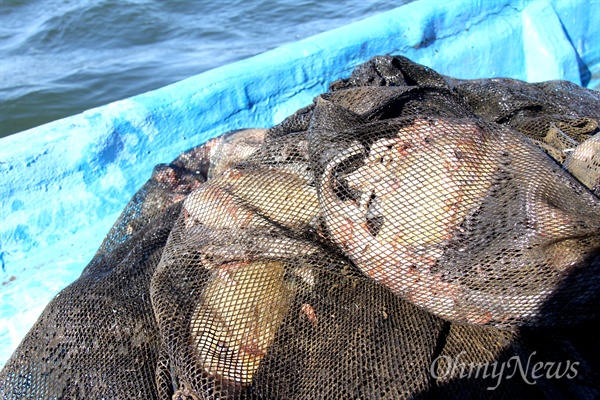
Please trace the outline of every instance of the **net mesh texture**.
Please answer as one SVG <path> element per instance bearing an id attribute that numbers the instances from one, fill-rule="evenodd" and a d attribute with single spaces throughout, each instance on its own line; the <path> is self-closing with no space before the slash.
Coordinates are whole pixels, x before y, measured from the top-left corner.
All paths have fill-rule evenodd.
<path id="1" fill-rule="evenodd" d="M 379 56 L 357 67 L 349 78 L 333 82 L 328 91 L 272 129 L 247 129 L 228 133 L 184 153 L 168 165 L 157 165 L 151 178 L 130 201 L 81 277 L 54 298 L 0 373 L 1 398 L 59 399 L 118 398 L 200 399 L 251 398 L 415 398 L 600 397 L 600 347 L 596 332 L 600 308 L 600 93 L 561 80 L 533 84 L 511 79 L 457 80 L 399 56 Z"/>

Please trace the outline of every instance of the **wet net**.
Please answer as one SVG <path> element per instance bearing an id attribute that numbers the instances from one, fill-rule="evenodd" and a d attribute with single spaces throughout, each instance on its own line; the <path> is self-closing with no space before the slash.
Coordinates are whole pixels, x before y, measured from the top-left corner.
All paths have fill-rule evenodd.
<path id="1" fill-rule="evenodd" d="M 129 398 L 192 399 L 256 398 L 479 398 L 600 396 L 600 344 L 596 333 L 600 307 L 600 94 L 563 81 L 531 84 L 511 79 L 456 80 L 402 57 L 381 56 L 356 68 L 349 78 L 332 83 L 329 91 L 273 128 L 233 131 L 181 155 L 172 164 L 156 166 L 152 177 L 133 198 L 80 278 L 54 298 L 0 373 L 0 393 L 7 398 Z"/>

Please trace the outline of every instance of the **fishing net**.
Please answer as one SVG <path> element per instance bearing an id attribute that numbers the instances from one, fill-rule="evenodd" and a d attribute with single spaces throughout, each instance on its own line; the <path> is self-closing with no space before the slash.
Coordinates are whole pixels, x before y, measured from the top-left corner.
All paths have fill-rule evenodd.
<path id="1" fill-rule="evenodd" d="M 600 313 L 600 109 L 600 94 L 563 81 L 531 84 L 509 79 L 456 80 L 401 57 L 377 57 L 356 68 L 349 78 L 332 83 L 329 91 L 270 130 L 250 129 L 229 133 L 185 153 L 168 165 L 157 165 L 151 179 L 135 195 L 80 278 L 60 293 L 49 305 L 0 373 L 0 393 L 7 398 L 142 398 L 179 399 L 264 398 L 475 398 L 600 396 L 600 347 L 595 333 Z"/>

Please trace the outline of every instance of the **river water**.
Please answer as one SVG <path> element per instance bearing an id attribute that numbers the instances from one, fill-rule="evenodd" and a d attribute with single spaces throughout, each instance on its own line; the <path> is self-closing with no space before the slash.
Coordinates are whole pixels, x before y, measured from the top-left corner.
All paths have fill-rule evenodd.
<path id="1" fill-rule="evenodd" d="M 346 1 L 276 0 L 224 1 L 142 0 L 0 0 L 0 138 L 21 131 L 101 105 L 160 87 L 216 67 L 255 55 L 282 45 L 400 6 L 411 0 L 350 0 Z"/>

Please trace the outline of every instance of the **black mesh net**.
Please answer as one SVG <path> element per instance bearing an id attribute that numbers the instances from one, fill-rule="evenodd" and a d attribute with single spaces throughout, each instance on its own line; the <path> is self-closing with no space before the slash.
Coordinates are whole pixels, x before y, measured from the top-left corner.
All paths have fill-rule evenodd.
<path id="1" fill-rule="evenodd" d="M 150 180 L 135 195 L 80 278 L 60 293 L 49 305 L 0 373 L 0 394 L 7 398 L 130 398 L 193 399 L 248 398 L 415 398 L 600 397 L 600 344 L 595 333 L 600 313 L 600 143 L 600 94 L 561 80 L 534 84 L 508 79 L 456 80 L 400 57 L 384 56 L 370 60 L 303 109 L 269 130 L 253 129 L 231 132 L 183 154 L 170 164 L 157 166 Z"/>

